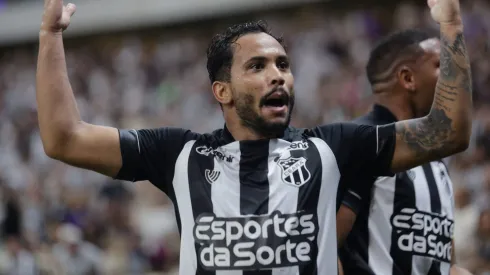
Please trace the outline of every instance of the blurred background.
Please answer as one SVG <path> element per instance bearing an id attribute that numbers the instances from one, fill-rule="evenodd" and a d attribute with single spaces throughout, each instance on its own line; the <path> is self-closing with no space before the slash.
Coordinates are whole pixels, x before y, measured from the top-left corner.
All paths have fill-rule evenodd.
<path id="1" fill-rule="evenodd" d="M 125 128 L 139 128 L 165 126 L 178 126 L 206 133 L 224 125 L 221 110 L 213 99 L 205 65 L 205 51 L 211 36 L 232 23 L 260 19 L 266 20 L 275 32 L 283 35 L 288 45 L 296 80 L 297 104 L 292 124 L 301 127 L 348 120 L 369 110 L 372 102 L 370 88 L 364 75 L 364 68 L 370 48 L 377 39 L 392 31 L 411 27 L 436 28 L 423 1 L 310 1 L 288 0 L 275 1 L 195 0 L 75 0 L 78 9 L 65 36 L 65 45 L 70 79 L 83 119 L 88 122 Z M 35 75 L 37 51 L 37 38 L 42 12 L 42 0 L 0 0 L 0 274 L 12 275 L 53 274 L 178 274 L 179 239 L 172 205 L 164 194 L 147 182 L 122 183 L 48 159 L 44 154 L 37 126 L 35 95 Z M 490 36 L 490 2 L 482 0 L 469 0 L 462 3 L 466 35 L 474 76 L 474 126 L 471 146 L 466 152 L 448 159 L 455 190 L 456 222 L 455 237 L 457 261 L 476 274 L 490 274 L 490 60 L 488 48 Z"/>

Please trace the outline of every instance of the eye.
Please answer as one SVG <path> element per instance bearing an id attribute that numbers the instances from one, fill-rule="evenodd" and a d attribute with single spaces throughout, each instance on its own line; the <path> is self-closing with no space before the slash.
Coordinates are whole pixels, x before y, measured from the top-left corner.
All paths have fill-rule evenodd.
<path id="1" fill-rule="evenodd" d="M 255 71 L 260 70 L 264 68 L 264 64 L 262 63 L 252 63 L 249 67 L 249 69 L 251 69 Z"/>
<path id="2" fill-rule="evenodd" d="M 278 68 L 284 70 L 289 69 L 290 65 L 288 61 L 280 61 L 278 64 Z"/>
<path id="3" fill-rule="evenodd" d="M 440 61 L 437 61 L 435 64 L 436 68 L 439 68 L 440 66 Z"/>

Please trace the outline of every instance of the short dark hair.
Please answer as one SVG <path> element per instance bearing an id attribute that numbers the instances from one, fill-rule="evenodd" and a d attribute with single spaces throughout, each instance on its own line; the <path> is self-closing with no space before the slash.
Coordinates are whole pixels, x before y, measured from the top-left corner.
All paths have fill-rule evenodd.
<path id="1" fill-rule="evenodd" d="M 284 47 L 283 40 L 281 37 L 277 37 L 273 35 L 264 21 L 257 21 L 255 22 L 250 22 L 237 24 L 227 28 L 224 32 L 217 34 L 213 37 L 207 50 L 207 68 L 211 84 L 215 81 L 230 81 L 230 73 L 233 57 L 233 44 L 242 36 L 251 33 L 265 33 L 273 37 Z"/>
<path id="2" fill-rule="evenodd" d="M 418 29 L 408 29 L 393 33 L 379 41 L 370 53 L 369 59 L 366 66 L 367 77 L 371 85 L 381 82 L 386 79 L 379 75 L 385 72 L 397 61 L 401 58 L 407 58 L 412 59 L 416 58 L 422 54 L 422 50 L 419 43 L 425 40 L 436 37 L 436 35 L 429 31 Z"/>

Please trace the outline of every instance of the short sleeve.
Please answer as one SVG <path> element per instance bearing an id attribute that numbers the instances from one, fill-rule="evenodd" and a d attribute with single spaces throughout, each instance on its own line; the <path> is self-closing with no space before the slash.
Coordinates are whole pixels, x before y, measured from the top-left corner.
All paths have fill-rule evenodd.
<path id="1" fill-rule="evenodd" d="M 122 157 L 122 166 L 116 178 L 121 180 L 134 181 L 148 180 L 158 187 L 165 191 L 169 183 L 173 177 L 173 172 L 175 168 L 175 163 L 179 155 L 185 144 L 189 141 L 197 138 L 197 134 L 187 130 L 179 128 L 166 127 L 165 128 L 134 130 L 119 130 L 120 142 L 120 146 Z"/>
<path id="2" fill-rule="evenodd" d="M 371 194 L 372 189 L 377 178 L 373 176 L 353 176 L 345 178 L 345 185 L 347 190 L 341 199 L 341 204 L 350 208 L 356 215 L 360 212 L 370 200 Z"/>
<path id="3" fill-rule="evenodd" d="M 381 126 L 360 125 L 352 123 L 337 123 L 318 127 L 312 129 L 313 135 L 322 139 L 328 144 L 334 153 L 342 176 L 344 176 L 348 173 L 358 173 L 363 175 L 378 176 L 391 176 L 391 162 L 393 157 L 396 141 L 394 124 L 389 124 Z"/>

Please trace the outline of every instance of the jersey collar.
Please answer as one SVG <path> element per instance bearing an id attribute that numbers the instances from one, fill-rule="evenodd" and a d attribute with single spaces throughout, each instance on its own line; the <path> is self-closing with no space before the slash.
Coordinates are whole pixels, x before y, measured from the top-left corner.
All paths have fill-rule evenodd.
<path id="1" fill-rule="evenodd" d="M 224 125 L 221 137 L 222 143 L 227 144 L 235 141 L 234 137 L 231 134 L 226 126 L 227 125 Z M 294 132 L 294 127 L 293 129 L 290 125 L 284 132 L 283 136 L 278 138 L 280 138 L 288 141 L 292 141 Z"/>
<path id="2" fill-rule="evenodd" d="M 378 104 L 374 104 L 372 112 L 373 116 L 378 119 L 384 121 L 382 122 L 391 123 L 396 122 L 398 121 L 394 114 L 387 108 L 383 106 Z"/>

